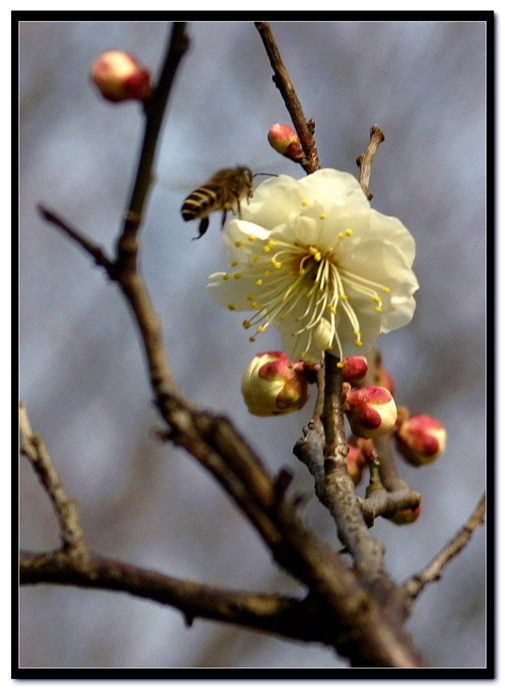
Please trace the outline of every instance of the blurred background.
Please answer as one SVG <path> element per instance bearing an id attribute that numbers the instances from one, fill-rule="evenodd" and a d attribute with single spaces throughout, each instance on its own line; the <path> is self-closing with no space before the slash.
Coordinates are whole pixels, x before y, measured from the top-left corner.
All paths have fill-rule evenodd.
<path id="1" fill-rule="evenodd" d="M 209 475 L 180 450 L 152 439 L 151 430 L 158 426 L 136 330 L 117 290 L 77 247 L 38 217 L 35 206 L 42 201 L 111 252 L 129 195 L 143 133 L 142 111 L 136 103 L 113 105 L 102 100 L 88 79 L 91 62 L 106 49 L 121 49 L 133 53 L 156 75 L 170 31 L 170 22 L 28 22 L 20 23 L 20 391 L 34 429 L 43 433 L 68 495 L 78 501 L 87 540 L 97 552 L 175 576 L 235 588 L 298 594 L 302 589 L 274 565 L 257 535 Z M 379 339 L 385 366 L 395 378 L 397 403 L 438 418 L 448 427 L 448 450 L 436 463 L 417 470 L 398 460 L 399 472 L 423 497 L 423 512 L 417 523 L 401 528 L 379 517 L 372 533 L 386 545 L 386 566 L 398 582 L 421 570 L 462 526 L 480 498 L 485 484 L 485 139 L 486 25 L 482 22 L 272 22 L 274 34 L 307 118 L 314 118 L 321 164 L 358 174 L 355 158 L 366 149 L 371 125 L 378 122 L 386 134 L 372 169 L 373 207 L 401 219 L 416 239 L 417 309 L 411 325 Z M 184 197 L 217 169 L 246 163 L 251 169 L 302 176 L 301 168 L 274 153 L 265 138 L 271 123 L 290 122 L 253 22 L 190 22 L 191 46 L 177 75 L 159 146 L 155 179 L 141 236 L 141 265 L 150 294 L 162 322 L 172 368 L 180 389 L 202 407 L 228 414 L 274 473 L 285 465 L 295 473 L 293 491 L 311 491 L 313 480 L 291 451 L 311 413 L 311 404 L 297 414 L 266 420 L 248 415 L 240 393 L 240 380 L 254 352 L 281 349 L 276 331 L 267 332 L 252 348 L 239 316 L 213 304 L 206 290 L 207 275 L 225 269 L 218 215 L 213 217 L 207 234 L 196 242 L 197 224 L 183 221 L 179 212 Z M 20 590 L 20 660 L 23 667 L 338 667 L 347 665 L 326 648 L 289 642 L 197 619 L 190 629 L 176 610 L 121 594 L 38 585 Z M 438 667 L 483 667 L 486 663 L 486 559 L 484 527 L 479 529 L 465 549 L 419 597 L 408 625 L 428 665 Z M 20 530 L 21 547 L 35 552 L 55 548 L 59 542 L 55 516 L 30 466 L 21 459 Z M 330 543 L 337 545 L 334 524 L 314 496 L 303 509 L 304 522 Z"/>

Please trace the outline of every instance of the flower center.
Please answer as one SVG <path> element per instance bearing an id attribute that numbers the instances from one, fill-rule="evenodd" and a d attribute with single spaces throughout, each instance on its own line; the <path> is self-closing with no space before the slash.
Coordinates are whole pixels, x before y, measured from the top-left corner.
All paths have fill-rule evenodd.
<path id="1" fill-rule="evenodd" d="M 357 315 L 349 299 L 349 294 L 364 296 L 372 306 L 374 312 L 381 313 L 383 304 L 379 292 L 390 293 L 388 287 L 347 270 L 339 259 L 340 242 L 353 235 L 352 229 L 348 229 L 331 238 L 337 244 L 326 249 L 319 245 L 309 245 L 285 234 L 273 234 L 265 241 L 250 235 L 247 242 L 237 241 L 236 247 L 248 246 L 250 253 L 250 263 L 231 263 L 238 271 L 233 275 L 225 275 L 225 279 L 232 277 L 249 280 L 254 287 L 247 299 L 254 314 L 242 324 L 248 329 L 256 325 L 256 332 L 249 338 L 253 342 L 274 320 L 292 325 L 291 336 L 298 339 L 295 350 L 297 357 L 304 358 L 314 346 L 321 351 L 336 349 L 341 361 L 344 355 L 338 332 L 338 315 L 343 314 L 351 325 L 356 347 L 362 346 L 360 323 Z M 320 214 L 322 226 L 326 215 Z"/>

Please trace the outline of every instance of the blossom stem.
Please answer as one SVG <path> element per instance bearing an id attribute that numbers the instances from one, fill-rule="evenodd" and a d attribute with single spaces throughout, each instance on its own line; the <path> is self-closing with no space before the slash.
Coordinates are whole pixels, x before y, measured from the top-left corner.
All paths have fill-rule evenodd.
<path id="1" fill-rule="evenodd" d="M 280 54 L 274 35 L 268 22 L 254 22 L 264 45 L 274 73 L 273 79 L 282 96 L 300 140 L 305 157 L 301 162 L 302 167 L 309 174 L 314 172 L 320 168 L 315 142 L 313 136 L 313 122 L 306 121 L 303 111 Z"/>

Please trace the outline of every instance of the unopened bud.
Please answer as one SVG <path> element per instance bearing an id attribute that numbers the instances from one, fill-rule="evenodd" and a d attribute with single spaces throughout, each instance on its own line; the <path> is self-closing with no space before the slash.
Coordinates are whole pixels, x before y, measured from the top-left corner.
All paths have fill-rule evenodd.
<path id="1" fill-rule="evenodd" d="M 421 504 L 414 509 L 406 509 L 397 511 L 393 516 L 384 516 L 389 520 L 397 525 L 406 525 L 415 522 L 418 518 L 421 512 Z"/>
<path id="2" fill-rule="evenodd" d="M 296 162 L 300 162 L 304 155 L 298 135 L 292 128 L 284 124 L 273 124 L 268 133 L 268 140 L 271 146 L 280 154 Z"/>
<path id="3" fill-rule="evenodd" d="M 377 386 L 385 387 L 389 390 L 392 395 L 394 395 L 395 387 L 394 380 L 391 374 L 380 365 L 375 368 L 375 382 Z"/>
<path id="4" fill-rule="evenodd" d="M 311 380 L 312 369 L 302 361 L 292 362 L 284 352 L 269 352 L 258 354 L 250 364 L 243 378 L 241 388 L 245 402 L 251 414 L 263 417 L 281 415 L 293 412 L 302 408 L 307 401 L 309 396 L 308 385 Z"/>
<path id="5" fill-rule="evenodd" d="M 100 91 L 103 97 L 112 102 L 120 102 L 134 99 L 144 101 L 150 96 L 150 74 L 133 55 L 120 51 L 107 51 L 99 56 L 92 65 L 91 72 L 91 78 Z"/>
<path id="6" fill-rule="evenodd" d="M 364 378 L 368 370 L 368 363 L 365 356 L 351 356 L 343 359 L 343 366 L 342 370 L 343 380 L 353 386 L 357 386 Z"/>
<path id="7" fill-rule="evenodd" d="M 366 468 L 373 453 L 373 444 L 371 440 L 352 436 L 347 443 L 348 451 L 346 459 L 347 463 L 347 470 L 353 481 L 356 487 L 361 482 L 365 468 Z"/>
<path id="8" fill-rule="evenodd" d="M 445 428 L 441 422 L 430 416 L 422 414 L 408 416 L 408 411 L 404 409 L 399 412 L 395 437 L 398 450 L 407 462 L 416 467 L 432 463 L 445 451 L 447 434 Z"/>
<path id="9" fill-rule="evenodd" d="M 343 405 L 353 434 L 361 437 L 374 439 L 387 433 L 394 427 L 397 417 L 396 405 L 390 392 L 383 387 L 368 386 L 352 390 L 347 396 Z"/>

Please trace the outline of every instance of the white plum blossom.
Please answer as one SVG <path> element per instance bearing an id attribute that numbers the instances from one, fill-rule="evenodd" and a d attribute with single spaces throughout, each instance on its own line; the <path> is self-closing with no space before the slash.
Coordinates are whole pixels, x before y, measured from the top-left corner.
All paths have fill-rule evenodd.
<path id="1" fill-rule="evenodd" d="M 284 350 L 292 360 L 320 361 L 325 350 L 341 359 L 370 350 L 378 336 L 404 326 L 411 320 L 415 307 L 414 293 L 418 288 L 417 279 L 411 268 L 415 253 L 415 243 L 410 233 L 397 218 L 386 216 L 373 209 L 358 182 L 352 175 L 331 169 L 323 169 L 298 180 L 286 175 L 270 178 L 259 185 L 250 203 L 241 205 L 241 217 L 228 222 L 223 233 L 225 253 L 231 271 L 210 275 L 208 288 L 216 303 L 235 311 L 250 312 L 243 324 L 246 329 L 253 329 L 252 341 L 272 323 L 281 332 Z"/>

